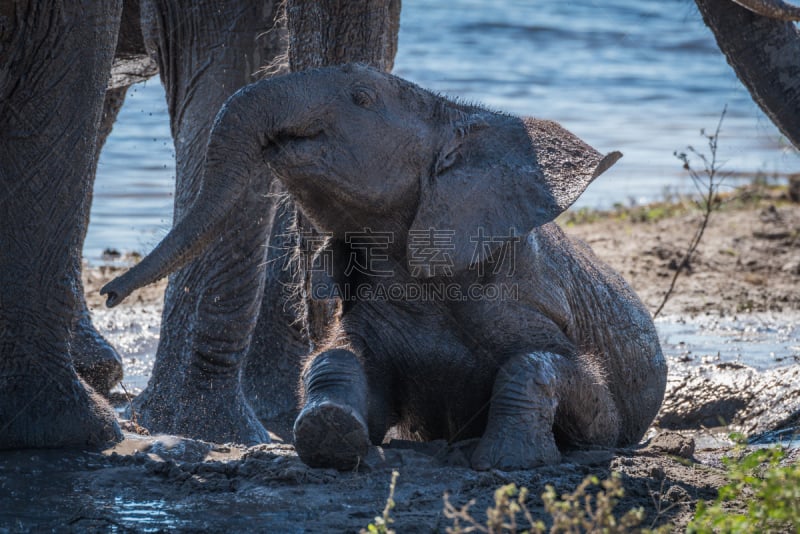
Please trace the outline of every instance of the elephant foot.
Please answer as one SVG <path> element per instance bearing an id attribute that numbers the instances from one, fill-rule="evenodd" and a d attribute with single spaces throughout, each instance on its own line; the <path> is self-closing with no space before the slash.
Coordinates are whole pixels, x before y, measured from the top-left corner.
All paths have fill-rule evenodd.
<path id="1" fill-rule="evenodd" d="M 166 391 L 160 391 L 161 388 L 153 386 L 153 377 L 151 377 L 150 382 L 146 388 L 138 395 L 133 400 L 123 413 L 127 419 L 134 420 L 140 425 L 147 429 L 151 434 L 158 433 L 171 434 L 174 426 L 174 420 L 178 410 L 177 406 L 179 397 L 177 390 L 170 388 Z"/>
<path id="2" fill-rule="evenodd" d="M 508 471 L 527 469 L 543 465 L 560 464 L 561 457 L 552 432 L 530 432 L 526 433 L 517 427 L 513 430 L 509 429 L 505 432 L 494 432 L 488 433 L 481 438 L 472 456 L 471 463 L 473 469 L 480 471 L 488 470 L 493 468 Z"/>
<path id="3" fill-rule="evenodd" d="M 307 405 L 298 417 L 294 426 L 294 436 L 295 448 L 302 461 L 311 467 L 334 468 L 341 470 L 350 470 L 356 468 L 362 459 L 366 457 L 370 443 L 367 426 L 361 417 L 351 408 L 330 402 L 324 402 L 319 404 Z"/>
<path id="4" fill-rule="evenodd" d="M 558 378 L 556 365 L 561 357 L 548 352 L 513 357 L 499 369 L 494 385 L 486 429 L 471 459 L 472 467 L 477 470 L 487 470 L 493 468 L 504 470 L 526 469 L 542 465 L 559 463 L 561 457 L 555 441 L 553 426 L 557 404 L 556 393 Z"/>
<path id="5" fill-rule="evenodd" d="M 185 398 L 181 415 L 175 422 L 175 433 L 189 437 L 217 443 L 236 443 L 250 446 L 271 441 L 270 435 L 257 418 L 241 392 L 234 396 L 221 395 L 217 397 L 215 391 L 208 391 L 203 397 Z"/>
<path id="6" fill-rule="evenodd" d="M 94 327 L 88 314 L 83 314 L 76 324 L 71 342 L 71 352 L 75 369 L 80 376 L 97 392 L 103 395 L 108 395 L 109 391 L 122 380 L 123 374 L 122 359 L 112 346 L 100 335 Z"/>
<path id="7" fill-rule="evenodd" d="M 0 369 L 0 449 L 35 448 L 74 448 L 86 450 L 98 450 L 122 440 L 122 436 L 115 413 L 105 400 L 82 381 L 70 367 L 56 370 L 41 365 L 34 368 L 33 373 L 19 374 L 4 374 Z"/>
<path id="8" fill-rule="evenodd" d="M 271 442 L 270 434 L 259 421 L 252 409 L 245 399 L 240 387 L 236 387 L 229 384 L 223 385 L 206 378 L 204 382 L 195 378 L 193 385 L 187 385 L 193 380 L 189 374 L 185 388 L 171 387 L 165 388 L 155 394 L 151 385 L 133 402 L 133 413 L 128 416 L 135 416 L 138 423 L 153 433 L 173 434 L 216 443 L 233 443 L 252 445 Z"/>
<path id="9" fill-rule="evenodd" d="M 331 467 L 342 470 L 354 469 L 366 455 L 370 444 L 368 427 L 365 417 L 367 406 L 367 390 L 366 377 L 361 363 L 354 354 L 346 350 L 335 349 L 324 352 L 313 359 L 303 375 L 305 404 L 294 425 L 294 441 L 297 452 L 303 462 L 312 467 Z"/>

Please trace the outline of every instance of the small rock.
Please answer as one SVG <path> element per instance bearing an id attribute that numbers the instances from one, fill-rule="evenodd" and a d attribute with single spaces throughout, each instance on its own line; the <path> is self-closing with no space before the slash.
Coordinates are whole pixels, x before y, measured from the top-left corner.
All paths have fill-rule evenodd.
<path id="1" fill-rule="evenodd" d="M 672 502 L 682 502 L 686 501 L 691 500 L 689 493 L 682 487 L 677 485 L 673 485 L 666 491 L 665 495 L 666 499 Z"/>
<path id="2" fill-rule="evenodd" d="M 689 459 L 693 456 L 695 449 L 695 442 L 693 438 L 689 436 L 685 436 L 677 432 L 664 431 L 655 436 L 648 445 L 647 450 L 663 453 Z"/>
<path id="3" fill-rule="evenodd" d="M 800 258 L 792 258 L 786 263 L 781 267 L 781 271 L 792 274 L 800 274 Z"/>
<path id="4" fill-rule="evenodd" d="M 666 474 L 664 469 L 660 466 L 652 466 L 649 470 L 649 477 L 658 480 L 665 478 Z"/>

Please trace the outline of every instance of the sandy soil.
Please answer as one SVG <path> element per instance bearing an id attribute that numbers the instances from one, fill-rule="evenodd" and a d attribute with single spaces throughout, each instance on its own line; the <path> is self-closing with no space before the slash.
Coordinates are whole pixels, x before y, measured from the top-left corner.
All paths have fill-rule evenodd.
<path id="1" fill-rule="evenodd" d="M 765 311 L 795 311 L 800 309 L 800 204 L 788 203 L 782 190 L 764 191 L 765 198 L 739 207 L 735 198 L 729 198 L 730 205 L 712 213 L 703 238 L 687 269 L 680 275 L 674 292 L 663 311 L 663 315 L 710 314 L 728 315 L 742 312 Z M 637 220 L 649 216 L 657 217 L 663 208 L 630 209 L 587 223 L 562 224 L 568 233 L 587 242 L 599 257 L 611 265 L 628 280 L 651 311 L 655 311 L 660 304 L 677 267 L 683 259 L 690 240 L 701 224 L 704 215 L 696 209 L 652 222 Z"/>
<path id="2" fill-rule="evenodd" d="M 26 451 L 0 454 L 0 532 L 51 529 L 68 531 L 165 529 L 224 531 L 247 530 L 281 532 L 358 532 L 383 510 L 392 470 L 400 471 L 393 512 L 398 532 L 440 532 L 453 523 L 442 514 L 444 492 L 457 507 L 475 499 L 472 511 L 482 518 L 496 488 L 512 482 L 531 489 L 529 503 L 535 517 L 545 517 L 539 496 L 549 483 L 560 493 L 573 490 L 587 474 L 607 478 L 613 472 L 620 473 L 626 494 L 616 509 L 620 512 L 640 505 L 646 509 L 645 525 L 672 524 L 680 531 L 690 518 L 698 499 L 712 499 L 725 480 L 720 460 L 729 450 L 729 443 L 704 427 L 704 419 L 692 420 L 679 408 L 693 402 L 692 387 L 712 387 L 715 380 L 729 388 L 750 389 L 759 378 L 749 375 L 743 384 L 725 380 L 725 373 L 740 370 L 719 368 L 704 372 L 686 369 L 696 382 L 673 381 L 662 419 L 681 433 L 654 426 L 645 445 L 630 449 L 576 451 L 565 454 L 561 465 L 518 472 L 475 472 L 465 466 L 474 443 L 412 443 L 395 441 L 373 450 L 356 471 L 344 473 L 305 468 L 288 444 L 269 444 L 246 449 L 231 445 L 216 445 L 166 436 L 147 437 L 127 432 L 125 441 L 102 454 Z M 716 314 L 727 315 L 757 310 L 791 311 L 800 309 L 800 205 L 787 203 L 775 195 L 764 201 L 715 213 L 686 275 L 682 275 L 664 312 L 669 315 Z M 691 235 L 699 224 L 700 216 L 692 211 L 650 222 L 635 222 L 636 212 L 596 218 L 591 223 L 566 223 L 568 233 L 586 240 L 604 260 L 620 271 L 632 284 L 652 311 L 658 306 Z M 102 305 L 97 289 L 122 268 L 102 267 L 86 270 L 86 285 L 90 307 Z M 125 305 L 132 306 L 159 304 L 164 283 L 136 293 Z M 799 402 L 800 374 L 786 378 L 787 402 Z M 796 461 L 800 453 L 796 448 L 791 454 Z"/>

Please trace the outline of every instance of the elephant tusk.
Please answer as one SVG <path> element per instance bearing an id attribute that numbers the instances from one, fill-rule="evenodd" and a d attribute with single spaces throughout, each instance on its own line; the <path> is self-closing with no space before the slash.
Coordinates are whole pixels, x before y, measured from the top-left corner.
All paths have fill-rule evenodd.
<path id="1" fill-rule="evenodd" d="M 796 6 L 780 0 L 731 0 L 735 3 L 758 15 L 773 19 L 794 22 L 800 21 L 800 6 Z"/>

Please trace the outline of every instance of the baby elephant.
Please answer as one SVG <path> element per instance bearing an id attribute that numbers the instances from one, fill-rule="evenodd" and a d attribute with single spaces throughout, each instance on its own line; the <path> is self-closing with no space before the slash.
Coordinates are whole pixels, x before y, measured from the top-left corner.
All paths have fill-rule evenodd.
<path id="1" fill-rule="evenodd" d="M 340 298 L 340 313 L 325 342 L 309 358 L 302 376 L 303 406 L 294 426 L 296 450 L 308 465 L 349 469 L 365 456 L 370 443 L 380 444 L 390 429 L 394 435 L 416 440 L 480 438 L 471 460 L 474 469 L 519 469 L 560 461 L 559 447 L 627 445 L 639 441 L 659 409 L 666 384 L 666 366 L 651 317 L 625 281 L 597 258 L 585 244 L 571 240 L 551 221 L 574 201 L 589 183 L 621 157 L 615 152 L 604 157 L 554 122 L 512 116 L 445 99 L 396 77 L 359 65 L 347 65 L 297 73 L 252 84 L 235 94 L 220 111 L 209 140 L 202 190 L 191 210 L 150 256 L 104 289 L 113 303 L 180 266 L 213 240 L 222 220 L 253 188 L 254 168 L 267 165 L 327 240 L 315 257 L 311 298 Z"/>

